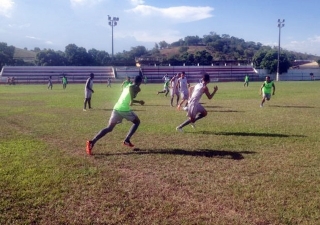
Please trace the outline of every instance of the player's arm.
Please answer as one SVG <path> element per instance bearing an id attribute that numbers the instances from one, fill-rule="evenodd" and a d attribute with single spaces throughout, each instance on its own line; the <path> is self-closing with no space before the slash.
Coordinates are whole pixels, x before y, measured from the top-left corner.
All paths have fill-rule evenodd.
<path id="1" fill-rule="evenodd" d="M 88 80 L 86 84 L 86 89 L 90 90 L 93 94 L 94 92 L 92 88 L 91 90 L 89 83 L 90 85 L 90 80 Z"/>
<path id="2" fill-rule="evenodd" d="M 189 94 L 189 98 L 190 98 L 193 92 L 195 86 L 191 86 L 188 88 Z"/>
<path id="3" fill-rule="evenodd" d="M 132 105 L 134 103 L 138 103 L 142 105 L 144 105 L 144 101 L 142 100 L 136 100 L 135 101 L 134 96 L 135 98 L 138 93 L 139 91 L 140 93 L 140 88 L 138 86 L 134 85 L 130 86 L 129 93 L 130 91 L 130 99 L 131 97 L 130 105 Z"/>
<path id="4" fill-rule="evenodd" d="M 214 86 L 214 89 L 212 93 L 210 95 L 209 88 L 208 90 L 207 86 L 204 87 L 204 92 L 208 98 L 208 99 L 212 99 L 212 98 L 215 94 L 217 92 L 218 88 L 217 86 Z"/>
<path id="5" fill-rule="evenodd" d="M 265 85 L 265 83 L 263 83 L 260 88 L 260 96 L 262 94 L 262 90 Z"/>
<path id="6" fill-rule="evenodd" d="M 273 96 L 275 93 L 275 87 L 274 83 L 272 83 L 273 91 Z"/>
<path id="7" fill-rule="evenodd" d="M 181 78 L 177 79 L 176 86 L 175 87 L 176 89 L 180 89 L 180 79 Z"/>

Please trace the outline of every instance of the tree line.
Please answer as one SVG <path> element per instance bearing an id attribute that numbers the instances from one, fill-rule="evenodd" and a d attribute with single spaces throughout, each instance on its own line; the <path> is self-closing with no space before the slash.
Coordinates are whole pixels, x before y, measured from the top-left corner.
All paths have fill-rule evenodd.
<path id="1" fill-rule="evenodd" d="M 108 52 L 95 49 L 91 49 L 87 50 L 74 44 L 70 44 L 65 47 L 65 51 L 57 51 L 50 49 L 42 49 L 35 47 L 32 51 L 37 53 L 34 63 L 26 62 L 20 59 L 14 59 L 14 51 L 15 47 L 6 45 L 6 43 L 0 42 L 0 69 L 5 65 L 16 66 L 26 65 L 47 66 L 134 66 L 136 63 L 135 59 L 141 57 L 147 57 L 162 58 L 160 65 L 199 65 L 211 65 L 218 61 L 219 62 L 227 61 L 252 63 L 255 68 L 267 69 L 271 74 L 277 72 L 278 52 L 277 47 L 265 46 L 260 43 L 256 43 L 251 41 L 248 42 L 242 39 L 225 34 L 219 35 L 212 31 L 209 35 L 205 35 L 201 38 L 197 36 L 188 36 L 170 44 L 163 40 L 155 45 L 150 51 L 143 46 L 132 47 L 130 51 L 125 51 L 117 53 L 112 57 Z M 320 67 L 320 58 L 313 55 L 281 49 L 281 53 L 279 57 L 279 70 L 280 74 L 287 71 L 293 64 L 294 60 L 316 60 Z M 178 54 L 162 55 L 162 49 L 178 48 Z M 188 51 L 191 46 L 203 46 L 202 50 L 194 52 Z"/>

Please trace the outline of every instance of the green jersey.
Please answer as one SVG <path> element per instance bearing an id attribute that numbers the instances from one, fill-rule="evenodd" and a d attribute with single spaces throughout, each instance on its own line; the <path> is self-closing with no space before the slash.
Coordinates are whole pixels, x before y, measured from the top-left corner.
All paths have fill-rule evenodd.
<path id="1" fill-rule="evenodd" d="M 130 83 L 131 84 L 133 83 L 131 81 L 127 81 L 127 80 L 123 82 L 123 88 L 127 87 Z"/>
<path id="2" fill-rule="evenodd" d="M 269 84 L 266 80 L 264 83 L 263 89 L 263 93 L 267 94 L 271 94 L 271 89 L 273 86 L 273 81 L 270 81 Z"/>
<path id="3" fill-rule="evenodd" d="M 63 76 L 62 81 L 63 84 L 67 84 L 67 79 L 68 78 L 64 77 Z"/>
<path id="4" fill-rule="evenodd" d="M 168 88 L 169 86 L 170 80 L 167 80 L 164 84 L 164 88 Z"/>
<path id="5" fill-rule="evenodd" d="M 113 109 L 119 111 L 131 111 L 130 106 L 131 97 L 130 92 L 130 87 L 134 84 L 128 84 L 123 90 L 121 95 L 118 100 Z"/>
<path id="6" fill-rule="evenodd" d="M 245 77 L 245 82 L 248 82 L 249 80 L 249 76 L 247 74 Z"/>

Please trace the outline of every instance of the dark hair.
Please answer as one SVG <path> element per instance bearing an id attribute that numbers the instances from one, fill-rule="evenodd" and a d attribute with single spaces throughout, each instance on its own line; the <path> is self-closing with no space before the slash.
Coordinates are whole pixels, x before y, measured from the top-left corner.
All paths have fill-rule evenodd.
<path id="1" fill-rule="evenodd" d="M 205 82 L 210 82 L 210 78 L 209 74 L 205 73 L 205 75 L 204 73 L 202 77 Z"/>

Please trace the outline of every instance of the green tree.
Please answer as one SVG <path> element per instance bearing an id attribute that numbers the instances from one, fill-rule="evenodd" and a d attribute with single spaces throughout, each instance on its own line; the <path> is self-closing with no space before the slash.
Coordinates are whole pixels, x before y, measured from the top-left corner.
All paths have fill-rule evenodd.
<path id="1" fill-rule="evenodd" d="M 159 42 L 159 48 L 162 49 L 169 47 L 169 44 L 167 42 L 163 41 Z"/>
<path id="2" fill-rule="evenodd" d="M 278 54 L 277 50 L 274 49 L 267 51 L 261 51 L 256 54 L 255 55 L 253 61 L 256 68 L 260 68 L 269 70 L 268 71 L 268 73 L 273 74 L 277 72 L 278 58 Z M 291 65 L 291 64 L 287 55 L 284 51 L 280 54 L 279 61 L 279 74 L 281 74 L 287 72 Z"/>
<path id="3" fill-rule="evenodd" d="M 184 38 L 184 42 L 186 46 L 195 46 L 199 45 L 200 41 L 201 42 L 199 37 L 197 36 L 188 36 Z"/>
<path id="4" fill-rule="evenodd" d="M 91 66 L 106 66 L 111 62 L 111 58 L 109 54 L 108 53 L 104 51 L 100 51 L 95 49 L 92 49 L 88 50 L 88 52 L 89 55 L 92 60 Z"/>
<path id="5" fill-rule="evenodd" d="M 195 54 L 195 63 L 199 63 L 201 65 L 210 65 L 212 62 L 213 57 L 212 56 L 210 53 L 205 50 L 201 51 L 197 51 Z"/>
<path id="6" fill-rule="evenodd" d="M 67 61 L 67 65 L 74 66 L 85 66 L 92 65 L 93 60 L 92 58 L 87 52 L 85 48 L 76 46 L 75 44 L 70 44 L 66 46 L 65 51 L 65 56 Z"/>
<path id="7" fill-rule="evenodd" d="M 1 42 L 0 43 L 0 70 L 1 70 L 3 66 L 8 65 L 13 65 L 15 61 L 13 58 L 14 54 L 15 47 L 13 46 L 8 46 L 7 43 Z"/>
<path id="8" fill-rule="evenodd" d="M 64 53 L 60 51 L 58 52 L 54 52 L 56 51 L 50 49 L 48 50 L 44 50 L 37 53 L 35 63 L 39 66 L 65 66 L 66 64 L 66 60 L 64 56 Z"/>

